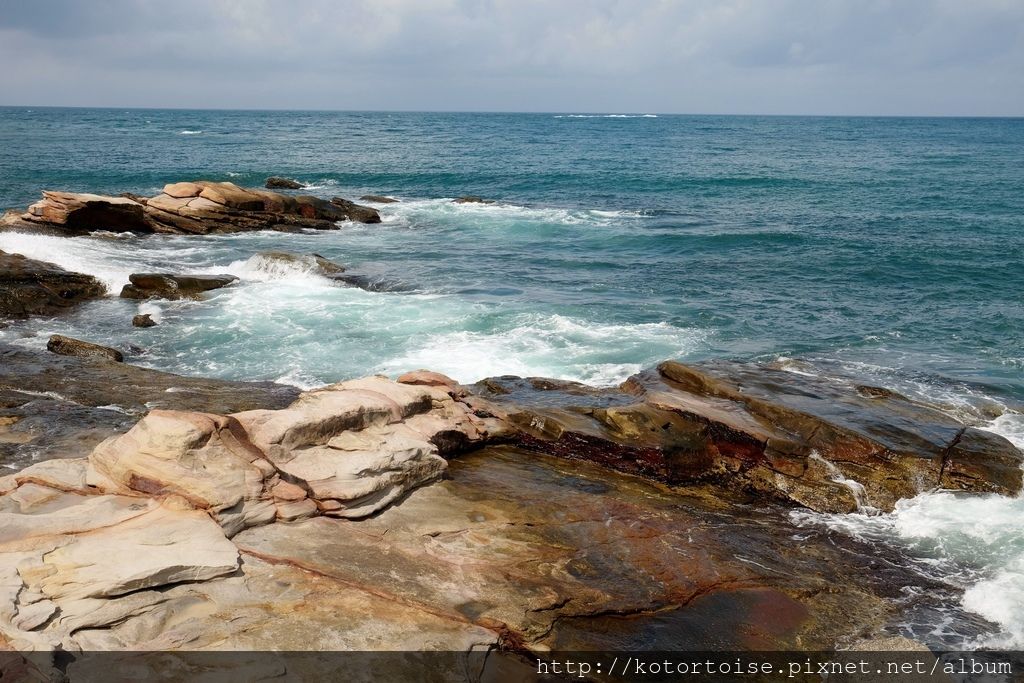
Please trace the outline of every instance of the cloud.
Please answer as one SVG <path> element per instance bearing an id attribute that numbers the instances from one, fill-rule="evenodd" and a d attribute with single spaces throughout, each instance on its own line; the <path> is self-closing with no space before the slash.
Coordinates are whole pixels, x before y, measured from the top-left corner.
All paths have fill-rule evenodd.
<path id="1" fill-rule="evenodd" d="M 213 107 L 707 112 L 766 113 L 1024 114 L 1024 5 L 1014 0 L 760 0 L 326 0 L 287 3 L 265 0 L 117 0 L 87 4 L 70 0 L 36 0 L 31 3 L 6 2 L 0 17 L 0 101 L 11 104 Z"/>

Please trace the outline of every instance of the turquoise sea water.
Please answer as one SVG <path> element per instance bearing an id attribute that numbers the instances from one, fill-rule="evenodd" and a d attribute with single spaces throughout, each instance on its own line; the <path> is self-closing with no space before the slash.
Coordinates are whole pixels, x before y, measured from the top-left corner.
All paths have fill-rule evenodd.
<path id="1" fill-rule="evenodd" d="M 269 174 L 297 178 L 322 197 L 389 194 L 402 202 L 380 206 L 382 225 L 344 225 L 336 232 L 293 235 L 273 233 L 208 237 L 76 238 L 0 233 L 0 247 L 97 275 L 116 293 L 132 271 L 234 272 L 242 281 L 202 302 L 129 302 L 112 297 L 86 306 L 66 319 L 35 320 L 0 331 L 0 339 L 39 348 L 56 331 L 118 346 L 130 343 L 145 349 L 132 362 L 180 373 L 244 379 L 276 379 L 306 387 L 360 375 L 429 367 L 468 382 L 496 374 L 544 375 L 610 385 L 661 359 L 739 358 L 777 363 L 796 372 L 851 374 L 942 405 L 968 422 L 987 426 L 1024 445 L 1024 120 L 516 114 L 273 112 L 154 110 L 0 108 L 0 207 L 25 207 L 45 188 L 106 193 L 155 193 L 166 182 L 202 178 L 260 186 Z M 1003 644 L 1024 644 L 1024 537 L 1017 528 L 1022 499 L 973 499 L 972 508 L 947 494 L 924 494 L 890 516 L 803 521 L 829 524 L 840 532 L 895 540 L 964 590 L 964 606 L 1004 628 Z M 265 248 L 319 253 L 371 278 L 378 291 L 340 287 L 307 272 L 269 268 L 252 256 Z M 129 318 L 140 310 L 153 313 L 160 327 L 132 329 Z M 494 205 L 452 204 L 450 198 L 470 194 L 495 199 Z"/>

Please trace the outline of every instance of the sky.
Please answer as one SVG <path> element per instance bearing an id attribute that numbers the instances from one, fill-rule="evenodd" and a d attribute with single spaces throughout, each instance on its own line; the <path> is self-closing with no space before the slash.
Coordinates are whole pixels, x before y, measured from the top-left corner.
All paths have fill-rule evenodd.
<path id="1" fill-rule="evenodd" d="M 0 0 L 0 105 L 288 109 L 661 113 L 1024 116 L 1024 0 L 297 0 L 91 0 Z"/>

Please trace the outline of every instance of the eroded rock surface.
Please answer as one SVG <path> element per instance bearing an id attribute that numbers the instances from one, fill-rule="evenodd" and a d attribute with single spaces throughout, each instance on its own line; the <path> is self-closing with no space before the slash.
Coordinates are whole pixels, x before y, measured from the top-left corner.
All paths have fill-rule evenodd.
<path id="1" fill-rule="evenodd" d="M 0 318 L 22 318 L 32 315 L 52 315 L 85 301 L 105 295 L 105 286 L 92 276 L 68 271 L 56 265 L 28 258 L 19 254 L 11 254 L 0 251 Z"/>
<path id="2" fill-rule="evenodd" d="M 59 355 L 106 360 L 122 363 L 124 359 L 122 352 L 112 348 L 89 342 L 60 335 L 53 335 L 48 339 L 47 349 L 51 352 Z"/>
<path id="3" fill-rule="evenodd" d="M 671 361 L 631 378 L 619 389 L 599 390 L 570 383 L 497 377 L 479 384 L 477 390 L 505 409 L 489 407 L 521 429 L 516 441 L 521 447 L 570 458 L 591 460 L 616 469 L 672 483 L 711 481 L 761 496 L 765 495 L 820 511 L 841 512 L 872 508 L 891 510 L 896 500 L 939 487 L 1011 495 L 1021 490 L 1024 455 L 1003 437 L 965 425 L 945 413 L 888 391 L 865 391 L 865 387 L 743 363 L 713 362 L 691 367 Z"/>
<path id="4" fill-rule="evenodd" d="M 200 234 L 269 230 L 294 231 L 304 229 L 336 229 L 338 221 L 380 222 L 378 211 L 338 198 L 328 201 L 309 195 L 287 195 L 263 189 L 242 188 L 230 182 L 199 181 L 167 184 L 155 197 L 124 196 L 116 197 L 79 193 L 44 191 L 42 200 L 21 214 L 10 212 L 0 220 L 1 227 L 51 229 L 62 233 L 81 234 L 99 230 L 115 232 Z"/>
<path id="5" fill-rule="evenodd" d="M 499 649 L 520 654 L 591 649 L 829 649 L 881 634 L 911 581 L 927 595 L 932 586 L 873 555 L 858 554 L 825 533 L 796 527 L 768 498 L 817 501 L 846 488 L 831 470 L 859 458 L 882 471 L 866 441 L 888 448 L 889 479 L 916 472 L 903 459 L 929 460 L 927 444 L 942 446 L 934 487 L 948 471 L 970 482 L 995 477 L 1001 444 L 958 426 L 950 443 L 941 442 L 951 425 L 897 394 L 859 391 L 774 374 L 752 366 L 663 364 L 615 389 L 595 389 L 567 381 L 499 378 L 482 383 L 474 394 L 438 372 L 413 371 L 396 382 L 379 376 L 343 382 L 302 394 L 285 407 L 226 412 L 153 409 L 125 434 L 106 439 L 86 458 L 43 461 L 0 479 L 0 643 L 23 650 L 264 650 Z M 772 484 L 779 463 L 793 462 L 787 475 L 804 488 Z M 869 497 L 891 489 L 864 480 Z M 683 489 L 652 480 L 689 483 Z"/>
<path id="6" fill-rule="evenodd" d="M 225 287 L 237 281 L 238 277 L 229 274 L 213 275 L 177 275 L 165 273 L 134 273 L 129 276 L 129 284 L 124 285 L 120 293 L 121 298 L 144 300 L 144 299 L 157 298 L 172 300 L 201 298 L 205 292 Z"/>
<path id="7" fill-rule="evenodd" d="M 282 408 L 294 401 L 300 391 L 292 387 L 266 382 L 237 382 L 180 376 L 98 358 L 69 357 L 0 344 L 0 466 L 19 468 L 39 459 L 81 457 L 89 453 L 98 443 L 114 434 L 125 432 L 150 409 L 193 410 L 224 414 L 256 408 Z"/>
<path id="8" fill-rule="evenodd" d="M 315 581 L 290 570 L 265 570 L 259 560 L 237 580 L 219 578 L 239 575 L 239 552 L 229 538 L 248 528 L 320 515 L 357 519 L 375 513 L 419 486 L 440 477 L 448 463 L 438 454 L 451 447 L 453 431 L 461 434 L 461 450 L 483 442 L 502 428 L 492 419 L 479 417 L 446 391 L 373 377 L 338 384 L 305 394 L 285 409 L 249 411 L 228 415 L 154 409 L 125 434 L 103 441 L 87 459 L 50 460 L 0 479 L 0 636 L 19 649 L 138 647 L 168 648 L 201 639 L 209 647 L 211 614 L 232 612 L 232 619 L 272 620 L 294 608 L 273 598 L 280 584 L 262 576 L 285 573 L 304 586 L 295 597 L 322 593 Z M 367 649 L 382 630 L 380 614 L 394 614 L 398 607 L 383 606 L 372 591 L 352 596 L 348 590 L 317 599 L 324 620 L 328 604 L 366 614 L 368 633 L 357 632 L 346 646 Z M 465 640 L 466 645 L 493 642 L 494 633 L 461 619 L 454 623 L 426 612 L 407 620 L 438 632 L 423 643 L 440 649 Z M 171 615 L 152 621 L 156 609 L 171 609 L 176 621 L 189 615 L 196 620 L 194 630 L 171 628 Z M 296 649 L 329 641 L 289 639 Z M 270 641 L 255 639 L 247 647 L 274 650 Z M 398 622 L 391 625 L 392 638 L 398 638 Z"/>

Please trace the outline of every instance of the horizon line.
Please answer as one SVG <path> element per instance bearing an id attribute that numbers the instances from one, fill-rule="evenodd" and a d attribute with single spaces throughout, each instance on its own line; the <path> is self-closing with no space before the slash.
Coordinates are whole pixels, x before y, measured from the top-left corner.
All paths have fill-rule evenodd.
<path id="1" fill-rule="evenodd" d="M 854 114 L 832 113 L 729 113 L 707 112 L 679 112 L 588 110 L 541 111 L 523 110 L 387 109 L 273 108 L 227 107 L 207 107 L 84 105 L 42 105 L 0 104 L 0 109 L 81 109 L 104 110 L 229 112 L 288 113 L 376 113 L 429 114 L 558 115 L 566 116 L 573 115 L 659 117 L 665 116 L 690 117 L 714 116 L 719 117 L 767 117 L 790 118 L 899 118 L 972 119 L 1024 119 L 1024 114 Z"/>

